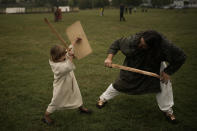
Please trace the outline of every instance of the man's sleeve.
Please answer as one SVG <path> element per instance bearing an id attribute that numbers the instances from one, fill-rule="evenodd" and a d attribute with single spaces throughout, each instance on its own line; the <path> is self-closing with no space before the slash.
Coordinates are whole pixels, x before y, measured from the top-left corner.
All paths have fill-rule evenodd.
<path id="1" fill-rule="evenodd" d="M 179 48 L 173 44 L 168 40 L 165 38 L 163 38 L 163 42 L 162 51 L 164 55 L 164 60 L 168 62 L 170 64 L 167 66 L 168 67 L 164 69 L 164 72 L 170 75 L 171 75 L 177 71 L 184 63 L 186 59 L 186 56 L 182 49 Z"/>
<path id="2" fill-rule="evenodd" d="M 126 38 L 121 38 L 113 42 L 109 48 L 107 52 L 108 54 L 112 54 L 115 55 L 119 50 L 124 54 L 126 55 L 128 51 L 129 53 L 129 44 L 131 41 L 130 37 Z"/>
<path id="3" fill-rule="evenodd" d="M 107 52 L 109 54 L 111 54 L 115 55 L 120 49 L 120 43 L 121 39 L 117 39 L 119 40 L 114 41 L 109 48 Z"/>

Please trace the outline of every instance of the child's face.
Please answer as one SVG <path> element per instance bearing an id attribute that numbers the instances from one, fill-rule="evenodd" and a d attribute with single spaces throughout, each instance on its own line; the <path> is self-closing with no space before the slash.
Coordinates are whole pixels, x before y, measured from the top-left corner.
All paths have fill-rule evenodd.
<path id="1" fill-rule="evenodd" d="M 62 56 L 58 61 L 59 62 L 65 61 L 66 59 L 66 55 Z"/>
<path id="2" fill-rule="evenodd" d="M 62 54 L 62 55 L 58 60 L 58 62 L 61 62 L 66 60 L 66 52 L 65 50 Z"/>

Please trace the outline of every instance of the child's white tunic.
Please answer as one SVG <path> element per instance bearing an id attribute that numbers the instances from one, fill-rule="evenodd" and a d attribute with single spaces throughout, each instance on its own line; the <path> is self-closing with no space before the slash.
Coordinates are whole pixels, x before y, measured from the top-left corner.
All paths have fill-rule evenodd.
<path id="1" fill-rule="evenodd" d="M 46 111 L 51 113 L 55 111 L 55 110 L 68 109 L 73 109 L 82 106 L 83 102 L 82 103 L 82 98 L 77 82 L 73 71 L 75 68 L 74 64 L 68 60 L 62 61 L 64 62 L 59 62 L 55 63 L 50 60 L 49 59 L 49 63 L 51 66 L 52 70 L 54 74 L 53 91 L 53 97 Z"/>

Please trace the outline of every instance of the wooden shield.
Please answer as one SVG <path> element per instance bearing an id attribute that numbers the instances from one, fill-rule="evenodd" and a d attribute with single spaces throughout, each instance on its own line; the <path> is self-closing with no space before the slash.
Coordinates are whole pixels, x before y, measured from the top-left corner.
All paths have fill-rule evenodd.
<path id="1" fill-rule="evenodd" d="M 82 39 L 79 43 L 75 44 L 74 49 L 74 55 L 78 58 L 76 59 L 80 59 L 88 55 L 92 52 L 92 50 L 89 44 L 88 40 L 82 27 L 80 21 L 77 21 L 66 29 L 66 33 L 68 37 L 72 44 L 78 37 Z"/>

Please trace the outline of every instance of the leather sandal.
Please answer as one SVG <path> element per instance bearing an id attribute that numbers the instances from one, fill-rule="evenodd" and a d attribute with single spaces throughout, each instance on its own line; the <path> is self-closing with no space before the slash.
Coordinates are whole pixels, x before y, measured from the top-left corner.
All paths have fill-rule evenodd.
<path id="1" fill-rule="evenodd" d="M 96 106 L 98 106 L 96 107 L 100 109 L 104 107 L 107 102 L 108 101 L 105 102 L 99 99 L 97 102 Z"/>
<path id="2" fill-rule="evenodd" d="M 170 114 L 166 112 L 165 114 L 164 112 L 165 118 L 166 116 L 167 121 L 173 124 L 178 124 L 178 122 L 175 117 L 174 114 Z"/>

